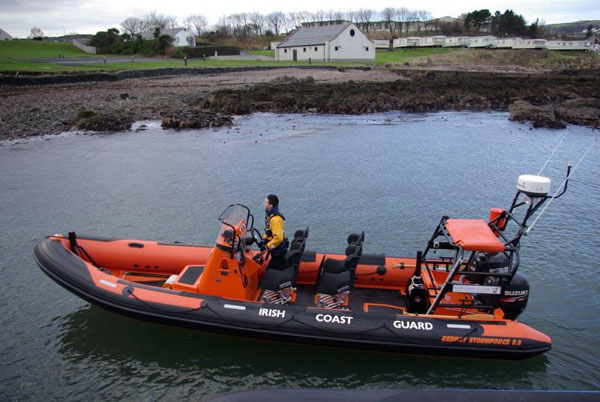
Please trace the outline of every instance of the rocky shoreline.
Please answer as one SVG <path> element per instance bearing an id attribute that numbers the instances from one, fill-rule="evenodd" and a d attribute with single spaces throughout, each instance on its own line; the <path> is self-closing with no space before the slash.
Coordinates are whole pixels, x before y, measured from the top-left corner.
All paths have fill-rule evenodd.
<path id="1" fill-rule="evenodd" d="M 127 131 L 135 120 L 161 119 L 164 129 L 211 128 L 233 124 L 232 116 L 256 112 L 356 114 L 390 111 L 427 112 L 447 110 L 509 111 L 511 120 L 531 123 L 536 127 L 563 128 L 565 123 L 600 128 L 600 75 L 596 70 L 586 74 L 550 73 L 540 74 L 374 69 L 369 70 L 289 69 L 227 72 L 190 76 L 137 78 L 118 81 L 36 86 L 0 86 L 0 140 L 59 133 L 73 129 L 101 132 Z"/>

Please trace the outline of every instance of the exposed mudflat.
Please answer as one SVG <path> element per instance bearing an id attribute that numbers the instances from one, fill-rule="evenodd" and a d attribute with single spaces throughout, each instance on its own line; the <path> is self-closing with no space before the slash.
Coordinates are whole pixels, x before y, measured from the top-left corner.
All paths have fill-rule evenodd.
<path id="1" fill-rule="evenodd" d="M 5 86 L 0 88 L 0 140 L 57 133 L 73 129 L 91 129 L 95 131 L 115 131 L 136 120 L 162 119 L 166 128 L 213 127 L 230 123 L 229 116 L 257 111 L 358 114 L 395 110 L 426 112 L 441 110 L 493 110 L 508 111 L 511 104 L 522 101 L 542 109 L 547 118 L 539 119 L 520 112 L 518 121 L 538 121 L 538 126 L 561 127 L 552 120 L 597 127 L 600 121 L 600 74 L 596 71 L 574 74 L 568 72 L 537 74 L 485 72 L 372 69 L 366 71 L 347 69 L 285 69 L 129 79 L 120 81 L 36 86 Z M 541 109 L 531 108 L 530 114 Z"/>

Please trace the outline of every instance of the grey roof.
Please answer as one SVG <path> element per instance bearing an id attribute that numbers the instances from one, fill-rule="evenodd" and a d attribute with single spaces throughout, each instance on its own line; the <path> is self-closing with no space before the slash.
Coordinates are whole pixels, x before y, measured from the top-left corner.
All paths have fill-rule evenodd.
<path id="1" fill-rule="evenodd" d="M 0 28 L 0 38 L 5 38 L 12 39 L 12 36 L 7 33 L 7 32 Z"/>
<path id="2" fill-rule="evenodd" d="M 179 33 L 181 31 L 185 31 L 185 28 L 175 28 L 171 29 L 165 29 L 161 30 L 161 35 L 167 35 L 173 37 Z M 154 29 L 152 30 L 145 31 L 141 33 L 142 39 L 154 39 Z"/>
<path id="3" fill-rule="evenodd" d="M 344 23 L 346 24 L 333 25 L 318 27 L 305 27 L 301 28 L 287 37 L 277 46 L 278 48 L 302 46 L 308 46 L 324 44 L 328 41 L 335 39 L 340 33 L 350 25 L 350 23 Z"/>

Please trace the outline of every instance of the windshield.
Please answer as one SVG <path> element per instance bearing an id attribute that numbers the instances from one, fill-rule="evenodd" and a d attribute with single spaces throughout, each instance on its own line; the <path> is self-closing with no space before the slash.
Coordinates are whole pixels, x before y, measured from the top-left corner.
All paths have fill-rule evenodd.
<path id="1" fill-rule="evenodd" d="M 232 247 L 235 251 L 238 240 L 245 237 L 247 231 L 252 229 L 254 219 L 249 210 L 246 206 L 239 204 L 235 204 L 229 206 L 218 218 L 222 223 L 217 240 L 218 243 L 228 247 Z"/>

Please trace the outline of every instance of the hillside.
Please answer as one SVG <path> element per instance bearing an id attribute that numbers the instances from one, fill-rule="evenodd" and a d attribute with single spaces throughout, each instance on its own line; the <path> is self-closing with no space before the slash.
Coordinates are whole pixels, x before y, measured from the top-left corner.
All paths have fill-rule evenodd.
<path id="1" fill-rule="evenodd" d="M 21 58 L 26 59 L 49 58 L 57 58 L 59 53 L 67 57 L 92 57 L 94 56 L 86 53 L 69 43 L 53 42 L 29 40 L 13 40 L 11 41 L 0 41 L 0 58 Z"/>
<path id="2" fill-rule="evenodd" d="M 600 20 L 584 20 L 570 23 L 550 24 L 546 25 L 545 28 L 548 34 L 553 35 L 569 35 L 585 37 L 585 32 L 590 25 L 598 32 L 600 32 Z"/>

